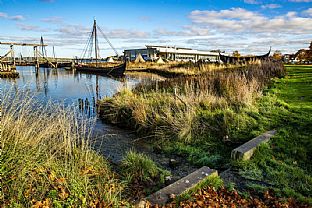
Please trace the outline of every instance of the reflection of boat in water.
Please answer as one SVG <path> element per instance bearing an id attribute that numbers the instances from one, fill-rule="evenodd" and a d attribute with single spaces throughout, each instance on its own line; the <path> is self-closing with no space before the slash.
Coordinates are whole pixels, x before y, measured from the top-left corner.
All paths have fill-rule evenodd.
<path id="1" fill-rule="evenodd" d="M 264 60 L 268 58 L 270 54 L 271 50 L 271 47 L 269 51 L 269 52 L 263 55 L 257 56 L 243 56 L 239 57 L 229 56 L 221 55 L 223 54 L 219 53 L 220 59 L 223 63 L 234 64 L 244 62 L 248 62 L 260 60 Z"/>
<path id="2" fill-rule="evenodd" d="M 103 63 L 99 61 L 100 56 L 98 42 L 97 33 L 97 29 L 101 32 L 104 37 L 111 47 L 115 52 L 117 57 L 118 57 L 118 53 L 117 52 L 108 39 L 102 31 L 96 24 L 96 20 L 94 20 L 93 28 L 90 36 L 84 51 L 83 54 L 84 54 L 81 60 L 85 60 L 84 57 L 88 51 L 90 56 L 92 55 L 93 47 L 94 47 L 95 58 L 94 62 L 87 62 L 83 63 L 82 61 L 76 64 L 75 66 L 76 70 L 81 72 L 97 74 L 101 74 L 113 76 L 123 76 L 126 69 L 126 60 L 122 63 L 117 65 L 113 65 L 112 63 Z"/>

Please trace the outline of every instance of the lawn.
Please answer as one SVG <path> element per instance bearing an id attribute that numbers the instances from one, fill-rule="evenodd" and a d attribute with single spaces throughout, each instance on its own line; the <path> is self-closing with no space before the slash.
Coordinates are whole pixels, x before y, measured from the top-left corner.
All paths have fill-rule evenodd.
<path id="1" fill-rule="evenodd" d="M 164 154 L 182 156 L 191 163 L 200 167 L 206 165 L 221 172 L 231 167 L 245 182 L 243 189 L 239 184 L 233 185 L 244 194 L 248 194 L 260 196 L 269 191 L 279 198 L 292 197 L 302 202 L 312 203 L 312 167 L 311 158 L 312 143 L 311 94 L 312 67 L 306 66 L 287 66 L 287 76 L 283 65 L 278 62 L 270 61 L 257 65 L 252 65 L 247 68 L 222 71 L 194 77 L 183 77 L 172 79 L 137 87 L 133 90 L 123 90 L 112 98 L 103 99 L 100 103 L 100 113 L 105 121 L 136 130 L 138 134 L 148 135 L 153 141 L 155 145 L 159 145 Z M 277 134 L 269 144 L 261 146 L 250 161 L 244 162 L 233 162 L 230 157 L 231 150 L 249 140 L 271 129 L 277 129 Z"/>
<path id="2" fill-rule="evenodd" d="M 244 162 L 232 162 L 232 166 L 231 170 L 235 173 L 238 169 L 238 177 L 233 181 L 227 181 L 224 188 L 222 180 L 218 179 L 218 183 L 209 183 L 195 191 L 184 194 L 185 198 L 181 202 L 180 198 L 166 205 L 166 207 L 174 207 L 178 205 L 181 207 L 199 207 L 218 206 L 221 204 L 225 206 L 244 207 L 309 207 L 312 203 L 312 169 L 311 162 L 312 156 L 311 152 L 312 148 L 312 120 L 311 116 L 312 110 L 311 99 L 312 93 L 312 66 L 287 66 L 287 77 L 280 79 L 275 79 L 273 83 L 264 92 L 264 96 L 259 99 L 257 105 L 257 110 L 253 110 L 247 113 L 256 119 L 258 126 L 254 131 L 277 129 L 278 133 L 269 144 L 262 145 L 256 152 L 254 156 L 250 161 Z"/>
<path id="3" fill-rule="evenodd" d="M 268 116 L 277 128 L 278 133 L 269 144 L 261 147 L 257 152 L 251 161 L 240 164 L 240 172 L 242 176 L 257 181 L 263 181 L 267 186 L 251 183 L 248 185 L 256 190 L 263 190 L 268 188 L 272 189 L 281 196 L 294 197 L 303 201 L 312 202 L 312 165 L 311 161 L 312 157 L 312 116 L 312 66 L 287 66 L 287 75 L 285 78 L 276 80 L 274 84 L 266 93 L 277 97 L 286 107 L 287 111 L 274 110 L 270 111 L 273 116 Z"/>

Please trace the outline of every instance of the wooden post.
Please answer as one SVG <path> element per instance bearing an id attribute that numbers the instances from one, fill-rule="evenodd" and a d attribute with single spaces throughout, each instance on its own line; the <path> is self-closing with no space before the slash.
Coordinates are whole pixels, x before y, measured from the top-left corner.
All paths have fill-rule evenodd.
<path id="1" fill-rule="evenodd" d="M 34 55 L 35 61 L 36 73 L 40 72 L 39 71 L 39 65 L 38 54 L 38 50 L 37 46 L 34 46 Z"/>
<path id="2" fill-rule="evenodd" d="M 99 86 L 98 79 L 98 75 L 96 75 L 96 100 L 99 100 Z"/>
<path id="3" fill-rule="evenodd" d="M 11 57 L 13 60 L 13 65 L 15 66 L 16 65 L 15 60 L 15 55 L 13 45 L 10 46 L 11 53 Z"/>

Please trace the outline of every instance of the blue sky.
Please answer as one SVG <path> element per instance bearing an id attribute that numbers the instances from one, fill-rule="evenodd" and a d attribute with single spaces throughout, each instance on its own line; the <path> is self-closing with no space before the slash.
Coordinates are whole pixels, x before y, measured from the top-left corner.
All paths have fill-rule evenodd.
<path id="1" fill-rule="evenodd" d="M 272 46 L 273 50 L 280 50 L 284 53 L 294 52 L 301 48 L 307 48 L 312 39 L 312 0 L 226 0 L 222 1 L 210 0 L 147 0 L 143 1 L 127 0 L 114 1 L 110 0 L 69 1 L 65 0 L 0 0 L 0 41 L 39 42 L 41 34 L 49 46 L 47 52 L 51 54 L 51 46 L 54 45 L 57 55 L 63 57 L 81 56 L 82 50 L 87 40 L 94 18 L 120 53 L 125 49 L 141 47 L 148 45 L 162 45 L 188 47 L 205 50 L 211 50 L 220 49 L 230 53 L 236 49 L 243 54 L 263 54 Z M 101 56 L 105 57 L 114 54 L 105 41 L 101 39 Z M 33 49 L 16 47 L 17 53 L 30 54 Z M 7 51 L 7 46 L 0 46 L 0 55 Z"/>

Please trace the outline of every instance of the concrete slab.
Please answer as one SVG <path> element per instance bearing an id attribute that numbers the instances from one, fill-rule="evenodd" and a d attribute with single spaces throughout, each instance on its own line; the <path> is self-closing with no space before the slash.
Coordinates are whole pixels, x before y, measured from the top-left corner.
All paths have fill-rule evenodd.
<path id="1" fill-rule="evenodd" d="M 197 170 L 183 178 L 168 186 L 162 189 L 151 195 L 146 199 L 153 204 L 157 204 L 162 205 L 169 201 L 170 197 L 170 195 L 179 195 L 184 192 L 194 187 L 199 183 L 201 182 L 209 176 L 217 176 L 218 172 L 206 166 L 203 166 L 203 167 Z"/>
<path id="2" fill-rule="evenodd" d="M 257 147 L 261 144 L 264 143 L 268 142 L 270 139 L 270 138 L 276 134 L 276 130 L 271 130 L 273 131 L 269 131 L 255 138 L 232 150 L 231 154 L 231 158 L 234 160 L 249 160 L 252 156 Z"/>

